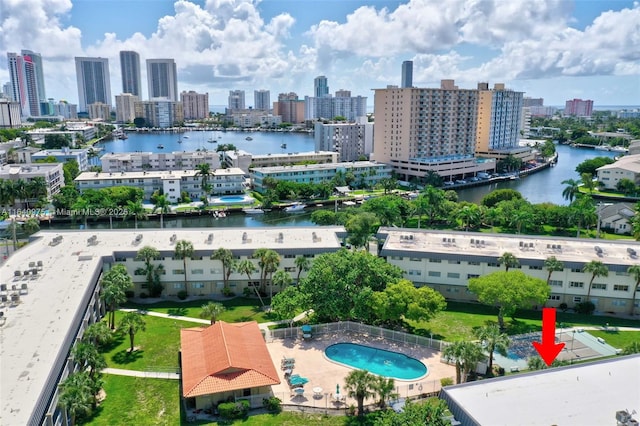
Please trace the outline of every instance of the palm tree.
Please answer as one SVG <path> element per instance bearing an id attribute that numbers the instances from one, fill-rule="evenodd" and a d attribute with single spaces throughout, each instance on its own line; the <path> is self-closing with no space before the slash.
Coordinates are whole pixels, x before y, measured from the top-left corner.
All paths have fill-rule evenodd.
<path id="1" fill-rule="evenodd" d="M 251 280 L 251 274 L 258 270 L 252 261 L 248 259 L 244 259 L 239 262 L 236 267 L 236 271 L 241 274 L 243 274 L 247 276 L 249 283 Z M 261 297 L 257 286 L 252 286 L 256 294 L 259 299 L 263 309 L 265 305 Z"/>
<path id="2" fill-rule="evenodd" d="M 277 252 L 273 250 L 264 248 L 260 248 L 255 251 L 252 256 L 253 258 L 258 259 L 258 265 L 260 269 L 260 276 L 261 290 L 266 292 L 266 287 L 267 277 L 271 274 L 276 271 L 280 263 L 280 258 Z M 272 285 L 270 285 L 270 301 L 272 297 Z"/>
<path id="3" fill-rule="evenodd" d="M 504 252 L 497 260 L 499 264 L 504 264 L 505 268 L 506 273 L 509 269 L 513 267 L 517 267 L 519 264 L 519 262 L 516 256 L 509 252 Z"/>
<path id="4" fill-rule="evenodd" d="M 201 163 L 196 166 L 196 172 L 195 176 L 201 176 L 201 187 L 204 194 L 207 197 L 209 189 L 208 180 L 212 176 L 212 172 L 209 163 Z"/>
<path id="5" fill-rule="evenodd" d="M 635 282 L 633 290 L 633 293 L 630 314 L 632 315 L 634 314 L 636 295 L 638 288 L 640 285 L 640 265 L 631 265 L 626 271 L 634 278 Z"/>
<path id="6" fill-rule="evenodd" d="M 460 208 L 459 208 L 455 214 L 456 218 L 461 220 L 466 232 L 471 226 L 476 224 L 480 219 L 480 211 L 478 206 L 474 204 L 470 204 L 468 205 L 464 205 Z"/>
<path id="7" fill-rule="evenodd" d="M 222 264 L 224 288 L 227 292 L 229 288 L 229 278 L 234 269 L 234 260 L 232 251 L 228 249 L 224 248 L 218 248 L 211 256 L 211 260 L 219 260 Z"/>
<path id="8" fill-rule="evenodd" d="M 595 183 L 593 179 L 593 176 L 589 173 L 582 173 L 581 176 L 581 182 L 583 186 L 587 189 L 588 189 L 589 193 L 592 193 L 595 188 Z"/>
<path id="9" fill-rule="evenodd" d="M 364 400 L 375 395 L 373 391 L 376 378 L 366 370 L 352 370 L 345 378 L 345 389 L 347 390 L 349 397 L 357 399 L 358 411 L 358 416 L 364 416 Z"/>
<path id="10" fill-rule="evenodd" d="M 33 199 L 37 200 L 43 197 L 46 197 L 48 193 L 47 188 L 47 183 L 44 177 L 38 176 L 31 179 L 26 183 L 26 187 L 27 195 L 28 199 Z M 28 208 L 28 202 L 27 205 Z"/>
<path id="11" fill-rule="evenodd" d="M 479 328 L 474 331 L 477 337 L 485 343 L 487 351 L 489 352 L 489 361 L 488 368 L 490 373 L 492 374 L 493 359 L 493 355 L 496 351 L 506 357 L 510 340 L 507 334 L 501 332 L 500 327 L 496 324 L 491 324 Z"/>
<path id="12" fill-rule="evenodd" d="M 140 331 L 144 331 L 146 328 L 146 324 L 141 314 L 136 312 L 126 312 L 122 318 L 119 323 L 119 329 L 124 332 L 128 333 L 130 340 L 130 353 L 134 352 L 134 338 L 136 333 Z"/>
<path id="13" fill-rule="evenodd" d="M 587 300 L 588 301 L 590 300 L 590 296 L 591 288 L 593 282 L 596 277 L 607 277 L 609 272 L 608 267 L 600 261 L 589 261 L 583 268 L 583 272 L 592 274 L 588 287 Z"/>
<path id="14" fill-rule="evenodd" d="M 468 341 L 457 341 L 445 347 L 443 351 L 443 356 L 444 358 L 455 361 L 456 373 L 456 382 L 457 384 L 466 382 L 466 378 L 470 371 L 476 367 L 476 364 L 484 358 L 481 347 L 476 343 Z"/>
<path id="15" fill-rule="evenodd" d="M 375 380 L 373 386 L 374 391 L 376 392 L 379 398 L 378 404 L 381 409 L 384 409 L 388 400 L 395 397 L 397 395 L 394 393 L 395 387 L 395 381 L 393 378 L 389 378 L 382 376 L 375 376 Z"/>
<path id="16" fill-rule="evenodd" d="M 100 296 L 103 301 L 104 301 L 109 313 L 108 321 L 111 329 L 115 329 L 115 310 L 120 303 L 124 303 L 127 299 L 125 291 L 133 286 L 133 282 L 124 265 L 116 264 L 108 271 L 104 275 L 101 281 L 102 292 Z"/>
<path id="17" fill-rule="evenodd" d="M 523 209 L 519 209 L 514 211 L 510 219 L 510 223 L 515 226 L 517 235 L 521 233 L 522 227 L 523 225 L 530 224 L 534 222 L 534 217 L 533 213 L 527 210 Z"/>
<path id="18" fill-rule="evenodd" d="M 633 341 L 623 348 L 622 354 L 625 355 L 629 355 L 633 354 L 640 353 L 640 341 Z"/>
<path id="19" fill-rule="evenodd" d="M 187 291 L 187 276 L 186 259 L 193 257 L 194 250 L 193 245 L 190 241 L 186 240 L 178 240 L 176 244 L 174 255 L 176 259 L 183 259 L 184 281 L 185 291 Z"/>
<path id="20" fill-rule="evenodd" d="M 278 286 L 281 290 L 285 288 L 291 284 L 293 280 L 290 274 L 283 270 L 279 268 L 273 275 L 272 280 L 272 285 Z"/>
<path id="21" fill-rule="evenodd" d="M 569 203 L 572 203 L 579 193 L 579 187 L 581 183 L 580 181 L 572 179 L 568 179 L 561 182 L 564 185 L 568 185 L 563 189 L 562 194 L 563 198 L 569 201 Z"/>
<path id="22" fill-rule="evenodd" d="M 200 318 L 206 319 L 210 319 L 211 324 L 215 323 L 217 318 L 221 313 L 225 311 L 225 307 L 220 303 L 210 302 L 201 306 L 202 310 L 200 313 Z"/>
<path id="23" fill-rule="evenodd" d="M 160 283 L 159 276 L 162 272 L 163 268 L 162 265 L 155 265 L 151 262 L 160 258 L 160 253 L 156 248 L 149 246 L 144 246 L 136 254 L 135 260 L 144 262 L 145 266 L 136 270 L 136 274 L 144 274 L 146 277 L 146 283 L 152 297 L 159 296 L 162 291 L 162 286 Z"/>
<path id="24" fill-rule="evenodd" d="M 130 217 L 134 217 L 134 226 L 136 230 L 138 227 L 138 219 L 147 219 L 148 216 L 145 208 L 143 207 L 142 202 L 138 201 L 135 202 L 131 201 L 127 201 L 126 213 L 123 217 L 123 221 Z"/>
<path id="25" fill-rule="evenodd" d="M 90 344 L 96 347 L 100 347 L 109 343 L 110 343 L 113 338 L 113 334 L 107 323 L 101 321 L 92 324 L 87 327 L 84 332 L 82 337 L 82 341 Z"/>
<path id="26" fill-rule="evenodd" d="M 153 213 L 159 210 L 160 214 L 160 227 L 163 228 L 163 214 L 170 212 L 170 203 L 166 195 L 162 194 L 157 196 L 154 205 L 152 212 Z"/>
<path id="27" fill-rule="evenodd" d="M 299 285 L 300 280 L 300 276 L 303 271 L 305 271 L 305 272 L 309 270 L 311 266 L 311 262 L 310 261 L 307 257 L 301 256 L 297 256 L 294 261 L 295 265 L 297 268 L 296 285 Z"/>
<path id="28" fill-rule="evenodd" d="M 90 379 L 87 373 L 76 373 L 68 376 L 60 385 L 61 392 L 58 401 L 58 406 L 64 410 L 70 417 L 70 426 L 76 425 L 76 419 L 80 416 L 85 416 L 91 414 L 92 404 L 92 400 L 94 399 L 93 390 Z"/>
<path id="29" fill-rule="evenodd" d="M 80 342 L 74 346 L 72 350 L 72 355 L 78 365 L 80 366 L 82 371 L 89 369 L 89 377 L 93 380 L 96 374 L 101 370 L 107 367 L 106 361 L 104 357 L 95 346 L 89 343 Z"/>
<path id="30" fill-rule="evenodd" d="M 544 265 L 545 269 L 547 269 L 548 272 L 547 283 L 549 285 L 551 278 L 553 272 L 557 271 L 561 271 L 565 268 L 563 262 L 559 261 L 555 256 L 550 256 L 544 261 Z"/>
<path id="31" fill-rule="evenodd" d="M 39 231 L 40 230 L 39 221 L 38 219 L 34 218 L 28 218 L 24 223 L 22 227 L 25 232 L 27 235 L 31 235 Z"/>

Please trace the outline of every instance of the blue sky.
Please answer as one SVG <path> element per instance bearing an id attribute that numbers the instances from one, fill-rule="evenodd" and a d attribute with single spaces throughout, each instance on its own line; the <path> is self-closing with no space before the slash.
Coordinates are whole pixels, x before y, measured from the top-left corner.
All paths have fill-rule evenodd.
<path id="1" fill-rule="evenodd" d="M 312 94 L 314 76 L 327 75 L 331 92 L 344 88 L 373 101 L 372 89 L 400 83 L 400 68 L 403 60 L 414 60 L 414 86 L 437 88 L 441 79 L 454 78 L 460 88 L 475 88 L 478 81 L 503 82 L 511 89 L 526 92 L 526 96 L 543 97 L 546 105 L 563 105 L 565 100 L 575 98 L 593 99 L 596 105 L 640 105 L 640 2 L 625 0 L 420 0 L 398 1 L 313 0 L 0 0 L 0 51 L 4 54 L 29 48 L 43 55 L 48 97 L 78 101 L 73 56 L 97 56 L 110 58 L 112 96 L 121 92 L 118 51 L 138 50 L 142 60 L 154 58 L 175 58 L 178 68 L 179 90 L 209 92 L 211 104 L 226 104 L 229 89 L 245 89 L 248 105 L 253 105 L 253 89 L 270 89 L 272 101 L 282 92 L 296 92 L 301 97 Z M 0 61 L 0 82 L 8 81 L 6 61 Z M 143 93 L 146 97 L 146 79 L 143 61 Z"/>

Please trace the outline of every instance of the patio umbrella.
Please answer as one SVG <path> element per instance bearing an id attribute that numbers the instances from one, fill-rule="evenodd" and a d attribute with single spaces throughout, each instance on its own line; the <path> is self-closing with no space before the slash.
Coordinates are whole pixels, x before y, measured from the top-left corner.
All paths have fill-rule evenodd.
<path id="1" fill-rule="evenodd" d="M 340 388 L 338 383 L 336 386 L 336 395 L 339 395 L 340 391 Z"/>

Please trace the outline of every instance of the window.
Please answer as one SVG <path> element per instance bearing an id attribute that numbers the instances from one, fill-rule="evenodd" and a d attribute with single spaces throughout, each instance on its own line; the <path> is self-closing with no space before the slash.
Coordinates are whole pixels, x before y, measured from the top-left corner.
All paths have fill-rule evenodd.
<path id="1" fill-rule="evenodd" d="M 291 254 L 285 254 L 284 257 L 286 259 L 291 259 L 296 257 L 295 255 Z"/>
<path id="2" fill-rule="evenodd" d="M 606 290 L 607 286 L 606 284 L 598 283 L 593 283 L 592 285 L 592 289 L 596 290 Z"/>
<path id="3" fill-rule="evenodd" d="M 451 278 L 458 279 L 460 278 L 460 274 L 458 273 L 449 272 L 448 274 L 447 272 L 447 278 Z"/>
<path id="4" fill-rule="evenodd" d="M 312 258 L 315 256 L 312 254 L 304 254 L 303 257 L 308 258 Z"/>
<path id="5" fill-rule="evenodd" d="M 181 289 L 183 288 L 183 284 L 181 283 L 174 283 L 173 286 L 174 289 Z"/>
<path id="6" fill-rule="evenodd" d="M 570 281 L 569 283 L 569 287 L 576 288 L 582 288 L 584 287 L 584 283 L 582 282 Z"/>
<path id="7" fill-rule="evenodd" d="M 134 271 L 134 275 L 138 276 L 142 276 L 146 275 L 146 271 L 144 269 L 140 268 Z"/>
<path id="8" fill-rule="evenodd" d="M 541 265 L 531 265 L 530 267 L 529 265 L 529 270 L 541 270 L 543 269 Z"/>
<path id="9" fill-rule="evenodd" d="M 439 277 L 441 276 L 441 272 L 437 271 L 429 271 L 428 274 L 429 277 Z"/>
<path id="10" fill-rule="evenodd" d="M 561 299 L 560 295 L 550 295 L 549 298 L 549 300 L 557 301 L 561 300 Z"/>
<path id="11" fill-rule="evenodd" d="M 627 302 L 626 300 L 612 300 L 612 306 L 618 306 L 622 307 L 626 306 Z"/>
<path id="12" fill-rule="evenodd" d="M 429 262 L 432 263 L 441 263 L 441 259 L 429 259 Z"/>
<path id="13" fill-rule="evenodd" d="M 571 268 L 571 272 L 579 273 L 583 272 L 582 269 L 578 268 Z"/>
<path id="14" fill-rule="evenodd" d="M 582 297 L 577 296 L 573 298 L 573 302 L 576 303 L 581 303 L 582 301 Z"/>
<path id="15" fill-rule="evenodd" d="M 421 271 L 419 270 L 409 270 L 408 273 L 408 275 L 412 276 L 413 275 L 419 276 L 421 275 Z"/>
<path id="16" fill-rule="evenodd" d="M 489 262 L 488 265 L 490 267 L 498 267 L 500 266 L 499 263 L 493 262 Z"/>
<path id="17" fill-rule="evenodd" d="M 615 273 L 617 274 L 615 275 L 620 276 L 629 276 L 629 273 L 625 271 L 619 271 Z"/>
<path id="18" fill-rule="evenodd" d="M 172 274 L 177 275 L 184 275 L 184 269 L 174 269 L 173 271 L 172 269 Z"/>
<path id="19" fill-rule="evenodd" d="M 410 261 L 415 262 L 419 262 L 422 260 L 419 258 L 412 257 L 411 256 Z"/>
<path id="20" fill-rule="evenodd" d="M 629 290 L 629 286 L 627 285 L 614 285 L 613 291 L 627 291 Z"/>
<path id="21" fill-rule="evenodd" d="M 117 256 L 116 258 L 115 256 L 115 261 L 118 262 L 126 262 L 126 257 L 122 256 Z"/>
<path id="22" fill-rule="evenodd" d="M 204 274 L 204 270 L 202 269 L 192 269 L 191 272 L 191 274 L 195 275 L 199 275 Z"/>
<path id="23" fill-rule="evenodd" d="M 563 286 L 563 282 L 560 280 L 550 280 L 549 283 L 550 286 L 557 286 L 561 287 Z"/>
<path id="24" fill-rule="evenodd" d="M 222 270 L 221 269 L 211 268 L 210 271 L 211 274 L 222 274 Z"/>
<path id="25" fill-rule="evenodd" d="M 476 278 L 480 277 L 479 276 L 479 274 L 467 274 L 467 279 Z"/>
<path id="26" fill-rule="evenodd" d="M 480 262 L 473 261 L 469 261 L 468 264 L 468 265 L 479 266 L 480 264 Z"/>
<path id="27" fill-rule="evenodd" d="M 203 289 L 204 287 L 204 283 L 192 283 L 192 288 L 195 289 Z"/>
<path id="28" fill-rule="evenodd" d="M 462 263 L 458 260 L 448 260 L 448 263 L 451 264 L 459 264 Z"/>

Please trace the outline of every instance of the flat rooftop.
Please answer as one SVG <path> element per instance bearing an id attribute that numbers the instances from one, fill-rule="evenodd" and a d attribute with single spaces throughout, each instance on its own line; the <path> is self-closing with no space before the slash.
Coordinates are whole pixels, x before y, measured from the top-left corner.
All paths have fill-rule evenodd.
<path id="1" fill-rule="evenodd" d="M 634 240 L 612 240 L 564 238 L 523 235 L 492 234 L 465 232 L 440 231 L 393 228 L 380 228 L 377 232 L 388 236 L 382 249 L 382 255 L 391 251 L 401 251 L 409 254 L 415 252 L 417 257 L 422 253 L 435 253 L 454 256 L 482 256 L 496 259 L 506 252 L 513 253 L 519 260 L 528 259 L 543 261 L 552 255 L 564 262 L 585 263 L 595 259 L 606 264 L 630 266 L 638 263 L 640 254 L 640 245 Z"/>
<path id="2" fill-rule="evenodd" d="M 113 172 L 84 172 L 77 176 L 75 181 L 85 181 L 123 179 L 179 179 L 183 177 L 193 177 L 198 176 L 198 170 L 151 170 L 147 171 Z M 244 172 L 238 168 L 228 168 L 224 169 L 220 168 L 211 171 L 211 176 L 244 175 Z"/>
<path id="3" fill-rule="evenodd" d="M 26 425 L 34 409 L 67 334 L 73 328 L 76 313 L 86 308 L 81 304 L 85 291 L 100 272 L 101 258 L 112 257 L 114 252 L 136 251 L 149 244 L 161 251 L 174 251 L 171 236 L 192 242 L 195 251 L 212 251 L 222 247 L 233 250 L 254 250 L 258 248 L 269 248 L 304 252 L 313 249 L 340 249 L 340 241 L 336 233 L 345 231 L 342 227 L 313 227 L 245 228 L 181 228 L 175 229 L 83 231 L 42 231 L 34 235 L 32 242 L 14 253 L 0 269 L 0 282 L 8 285 L 10 294 L 13 284 L 19 289 L 25 283 L 28 291 L 20 296 L 20 302 L 15 306 L 2 308 L 7 319 L 0 331 L 0 425 Z M 13 272 L 30 269 L 29 262 L 43 261 L 42 270 L 34 277 L 15 277 Z M 88 244 L 88 238 L 96 235 L 97 244 Z M 58 245 L 50 245 L 54 238 L 62 236 Z M 142 234 L 142 238 L 137 244 L 135 238 Z M 208 235 L 213 233 L 213 239 L 209 243 Z"/>
<path id="4" fill-rule="evenodd" d="M 456 419 L 464 425 L 531 425 L 616 425 L 616 411 L 624 410 L 640 412 L 640 355 L 633 355 L 598 362 L 550 369 L 512 376 L 469 383 L 445 388 L 441 396 L 448 404 Z"/>

